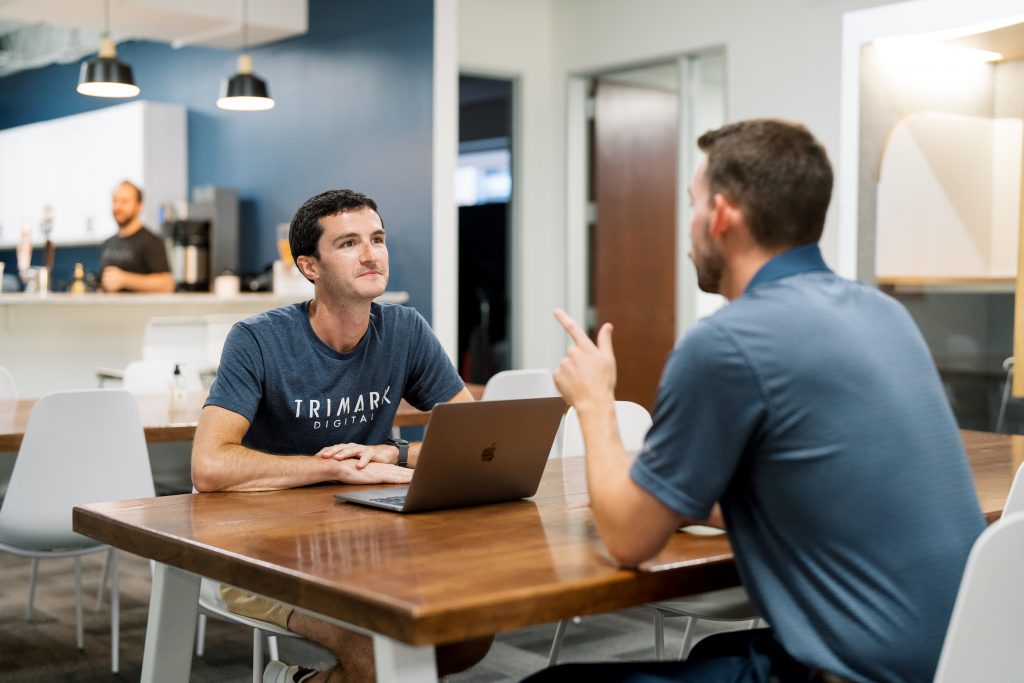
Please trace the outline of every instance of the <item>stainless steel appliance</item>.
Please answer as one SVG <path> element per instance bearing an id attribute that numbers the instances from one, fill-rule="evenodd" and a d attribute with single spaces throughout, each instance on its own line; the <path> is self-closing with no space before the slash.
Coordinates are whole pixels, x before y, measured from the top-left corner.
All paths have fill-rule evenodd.
<path id="1" fill-rule="evenodd" d="M 238 273 L 238 255 L 239 211 L 237 191 L 232 188 L 201 186 L 192 189 L 192 201 L 175 203 L 164 207 L 162 232 L 170 253 L 172 272 L 179 291 L 208 291 L 215 277 L 226 272 Z"/>
<path id="2" fill-rule="evenodd" d="M 165 223 L 164 230 L 172 239 L 171 261 L 172 273 L 179 291 L 208 291 L 210 286 L 210 239 L 211 225 L 209 220 L 184 219 Z"/>

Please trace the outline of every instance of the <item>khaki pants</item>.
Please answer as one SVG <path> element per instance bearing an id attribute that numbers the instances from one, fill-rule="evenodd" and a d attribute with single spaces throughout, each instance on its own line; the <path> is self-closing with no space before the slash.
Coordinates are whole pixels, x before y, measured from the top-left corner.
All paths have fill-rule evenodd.
<path id="1" fill-rule="evenodd" d="M 229 612 L 243 616 L 268 622 L 288 630 L 288 621 L 293 609 L 262 596 L 230 586 L 222 584 L 220 588 L 220 594 Z"/>

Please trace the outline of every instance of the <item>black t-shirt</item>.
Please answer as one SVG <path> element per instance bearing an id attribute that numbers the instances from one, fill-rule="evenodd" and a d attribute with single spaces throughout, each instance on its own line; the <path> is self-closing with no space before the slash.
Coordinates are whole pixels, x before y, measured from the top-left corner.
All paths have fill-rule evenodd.
<path id="1" fill-rule="evenodd" d="M 165 247 L 161 239 L 144 227 L 124 239 L 116 234 L 102 243 L 100 259 L 101 269 L 107 266 L 115 266 L 130 273 L 145 274 L 162 273 L 170 271 Z"/>

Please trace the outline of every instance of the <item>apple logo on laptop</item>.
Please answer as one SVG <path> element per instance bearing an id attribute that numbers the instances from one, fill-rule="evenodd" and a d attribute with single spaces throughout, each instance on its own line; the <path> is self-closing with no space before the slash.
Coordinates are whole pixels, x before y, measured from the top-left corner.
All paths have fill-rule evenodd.
<path id="1" fill-rule="evenodd" d="M 481 453 L 481 462 L 489 462 L 493 460 L 495 456 L 496 448 L 496 442 L 492 442 L 490 446 L 485 448 Z"/>

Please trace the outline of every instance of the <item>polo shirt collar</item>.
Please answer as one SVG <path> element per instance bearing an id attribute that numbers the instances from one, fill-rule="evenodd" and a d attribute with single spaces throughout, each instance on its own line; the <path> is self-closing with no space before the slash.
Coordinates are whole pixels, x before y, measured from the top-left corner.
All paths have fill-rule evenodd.
<path id="1" fill-rule="evenodd" d="M 812 243 L 799 246 L 785 251 L 775 256 L 758 271 L 746 287 L 745 291 L 749 291 L 758 285 L 770 282 L 800 273 L 815 271 L 830 271 L 821 254 L 820 249 L 817 243 Z"/>

